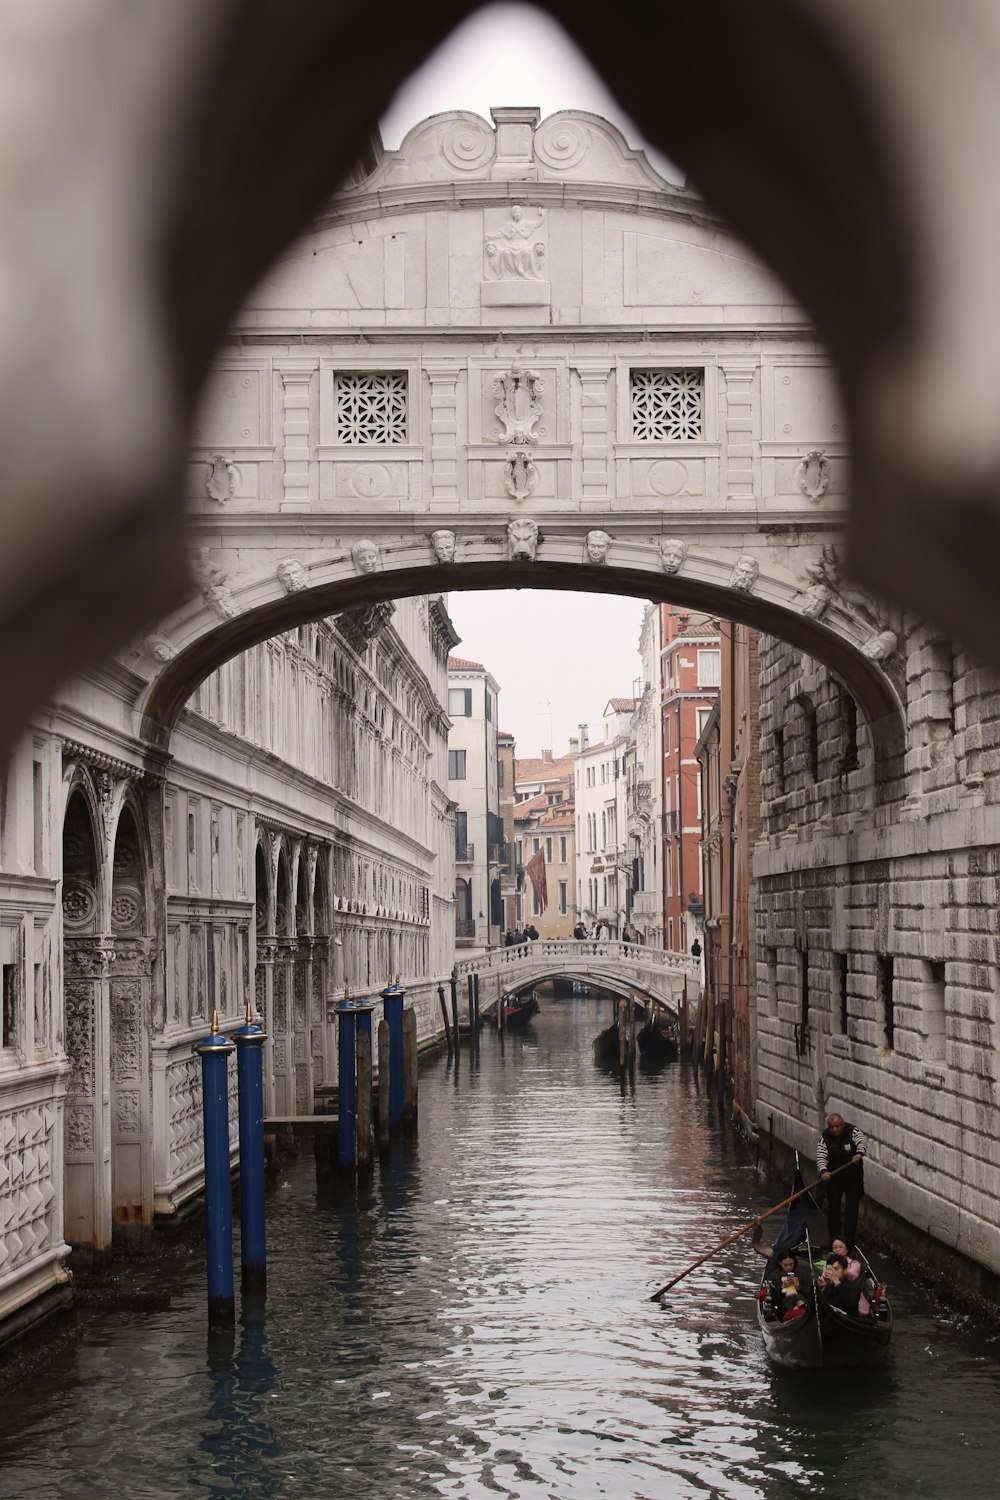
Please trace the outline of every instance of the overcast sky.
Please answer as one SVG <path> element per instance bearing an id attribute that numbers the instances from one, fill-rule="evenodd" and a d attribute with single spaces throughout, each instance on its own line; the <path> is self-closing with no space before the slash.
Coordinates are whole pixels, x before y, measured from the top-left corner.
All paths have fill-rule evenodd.
<path id="1" fill-rule="evenodd" d="M 462 641 L 456 653 L 484 663 L 500 685 L 499 726 L 516 735 L 518 755 L 537 756 L 544 747 L 561 753 L 580 722 L 596 727 L 609 696 L 630 696 L 640 672 L 638 643 L 643 604 L 635 599 L 524 590 L 450 595 L 449 608 Z M 398 94 L 381 126 L 385 146 L 396 149 L 407 131 L 430 115 L 451 110 L 471 110 L 488 120 L 492 106 L 537 106 L 543 117 L 562 109 L 578 109 L 596 113 L 615 123 L 634 147 L 644 147 L 643 139 L 587 62 L 552 19 L 519 3 L 492 5 L 463 24 Z M 652 156 L 659 171 L 678 181 L 681 175 L 663 158 Z"/>

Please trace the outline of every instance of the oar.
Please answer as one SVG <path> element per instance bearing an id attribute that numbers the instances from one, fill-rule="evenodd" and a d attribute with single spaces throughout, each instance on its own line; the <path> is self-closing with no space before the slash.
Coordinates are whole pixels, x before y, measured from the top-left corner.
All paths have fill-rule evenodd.
<path id="1" fill-rule="evenodd" d="M 649 1300 L 655 1301 L 698 1267 L 751 1230 L 768 1217 L 786 1207 L 800 1197 L 823 1185 L 825 1179 L 821 1178 L 794 1193 L 748 1223 L 696 1260 L 678 1275 L 662 1286 L 650 1296 Z M 853 1161 L 845 1163 L 840 1167 L 829 1173 L 830 1178 L 854 1165 Z"/>

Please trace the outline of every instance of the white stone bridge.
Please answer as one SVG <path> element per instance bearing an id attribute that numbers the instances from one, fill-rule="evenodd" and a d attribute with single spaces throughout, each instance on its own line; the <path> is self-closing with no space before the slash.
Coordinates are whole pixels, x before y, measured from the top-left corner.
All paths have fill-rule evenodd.
<path id="1" fill-rule="evenodd" d="M 615 940 L 572 940 L 539 939 L 533 942 L 492 949 L 456 963 L 460 1004 L 462 1000 L 462 986 L 473 973 L 480 977 L 480 1005 L 483 1009 L 495 1003 L 500 992 L 516 993 L 547 980 L 563 978 L 602 987 L 627 997 L 660 1002 L 676 1017 L 686 985 L 690 999 L 697 999 L 699 963 L 686 955 Z"/>

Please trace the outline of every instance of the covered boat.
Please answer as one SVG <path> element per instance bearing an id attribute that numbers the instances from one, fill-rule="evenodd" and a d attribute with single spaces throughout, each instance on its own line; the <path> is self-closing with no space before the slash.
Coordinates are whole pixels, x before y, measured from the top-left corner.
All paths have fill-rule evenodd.
<path id="1" fill-rule="evenodd" d="M 828 1240 L 826 1220 L 811 1193 L 806 1193 L 791 1205 L 763 1272 L 757 1298 L 757 1317 L 766 1352 L 774 1364 L 789 1369 L 856 1366 L 880 1362 L 887 1354 L 892 1328 L 892 1313 L 889 1301 L 867 1258 L 856 1246 L 851 1253 L 861 1264 L 860 1292 L 872 1309 L 866 1314 L 852 1313 L 830 1304 L 822 1290 L 818 1289 L 814 1263 L 823 1256 Z M 801 1268 L 799 1291 L 805 1305 L 785 1321 L 773 1302 L 771 1275 L 782 1254 L 795 1253 Z M 803 1188 L 802 1176 L 797 1167 L 793 1193 Z"/>

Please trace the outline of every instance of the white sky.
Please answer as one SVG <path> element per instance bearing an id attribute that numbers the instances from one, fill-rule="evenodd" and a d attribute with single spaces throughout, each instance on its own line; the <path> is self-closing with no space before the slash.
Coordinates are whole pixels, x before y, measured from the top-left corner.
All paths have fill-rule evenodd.
<path id="1" fill-rule="evenodd" d="M 455 653 L 482 662 L 500 684 L 499 725 L 516 736 L 518 756 L 537 756 L 543 747 L 562 753 L 580 721 L 596 726 L 610 696 L 630 696 L 641 669 L 638 648 L 643 602 L 616 596 L 525 591 L 451 594 L 448 605 L 462 642 Z M 397 95 L 381 125 L 385 146 L 396 149 L 407 131 L 430 115 L 457 109 L 473 111 L 488 121 L 492 106 L 538 106 L 543 117 L 565 108 L 596 112 L 616 124 L 633 147 L 644 148 L 644 140 L 584 58 L 552 19 L 523 4 L 496 4 L 485 9 L 459 27 Z M 656 170 L 678 182 L 682 175 L 663 158 L 650 151 Z"/>

